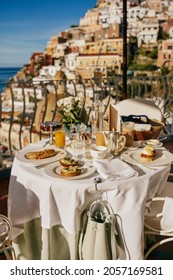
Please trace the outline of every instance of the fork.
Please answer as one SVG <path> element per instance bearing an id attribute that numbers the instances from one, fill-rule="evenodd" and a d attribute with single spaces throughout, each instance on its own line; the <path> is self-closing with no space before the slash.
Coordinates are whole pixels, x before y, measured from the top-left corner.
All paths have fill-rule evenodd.
<path id="1" fill-rule="evenodd" d="M 49 144 L 49 140 L 48 139 L 42 147 L 44 147 Z"/>
<path id="2" fill-rule="evenodd" d="M 34 167 L 34 168 L 39 169 L 40 169 L 50 164 L 57 162 L 57 160 L 47 163 L 45 163 L 35 166 Z"/>

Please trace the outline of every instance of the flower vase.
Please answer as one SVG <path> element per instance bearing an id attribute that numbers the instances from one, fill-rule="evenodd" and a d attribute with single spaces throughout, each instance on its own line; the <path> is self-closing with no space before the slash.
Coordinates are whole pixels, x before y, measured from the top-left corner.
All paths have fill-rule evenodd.
<path id="1" fill-rule="evenodd" d="M 68 138 L 70 138 L 70 128 L 66 125 L 64 125 L 64 127 L 65 133 Z"/>

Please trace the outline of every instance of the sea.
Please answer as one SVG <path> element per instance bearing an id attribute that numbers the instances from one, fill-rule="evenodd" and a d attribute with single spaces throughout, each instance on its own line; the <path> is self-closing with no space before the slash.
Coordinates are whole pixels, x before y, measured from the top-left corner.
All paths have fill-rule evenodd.
<path id="1" fill-rule="evenodd" d="M 9 80 L 9 79 L 14 77 L 21 68 L 22 70 L 22 67 L 0 67 L 0 93 L 3 92 L 3 91 L 6 86 L 6 84 Z"/>

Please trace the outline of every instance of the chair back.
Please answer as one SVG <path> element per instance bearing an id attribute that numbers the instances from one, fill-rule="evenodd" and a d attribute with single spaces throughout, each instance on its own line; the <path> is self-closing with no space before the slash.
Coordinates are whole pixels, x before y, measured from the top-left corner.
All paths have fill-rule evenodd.
<path id="1" fill-rule="evenodd" d="M 0 248 L 4 247 L 5 245 L 6 247 L 6 243 L 7 245 L 9 241 L 11 236 L 11 224 L 9 220 L 6 216 L 0 214 Z"/>
<path id="2" fill-rule="evenodd" d="M 155 119 L 159 121 L 163 121 L 163 115 L 159 107 L 152 101 L 137 97 L 139 98 L 132 98 L 126 99 L 122 101 L 116 105 L 116 108 L 121 116 L 127 116 L 132 114 L 135 115 L 145 115 L 150 119 Z"/>
<path id="3" fill-rule="evenodd" d="M 136 98 L 129 98 L 124 100 L 120 102 L 115 105 L 113 105 L 114 109 L 114 114 L 110 108 L 110 121 L 109 126 L 113 127 L 113 125 L 111 119 L 112 117 L 117 120 L 116 121 L 115 127 L 117 131 L 120 131 L 121 129 L 121 116 L 127 116 L 132 115 L 139 116 L 144 115 L 148 117 L 148 119 L 156 120 L 160 122 L 162 122 L 164 119 L 162 112 L 158 106 L 152 101 L 138 97 Z"/>
<path id="4" fill-rule="evenodd" d="M 11 243 L 11 239 L 12 227 L 10 220 L 5 216 L 1 214 L 0 215 L 0 253 L 4 253 L 5 255 L 8 260 L 15 260 L 16 258 L 15 250 L 14 249 Z"/>
<path id="5" fill-rule="evenodd" d="M 146 253 L 145 251 L 144 259 L 147 259 L 150 254 L 158 247 L 165 243 L 172 242 L 173 240 L 173 214 L 172 216 L 173 210 L 173 183 L 171 182 L 167 182 L 164 187 L 164 188 L 160 194 L 147 201 L 147 210 L 145 215 L 144 226 L 145 224 L 144 233 L 145 239 L 150 238 L 151 234 L 155 236 L 155 241 L 149 248 L 146 248 Z M 162 238 L 161 239 L 157 238 L 156 237 L 157 236 L 162 236 Z"/>

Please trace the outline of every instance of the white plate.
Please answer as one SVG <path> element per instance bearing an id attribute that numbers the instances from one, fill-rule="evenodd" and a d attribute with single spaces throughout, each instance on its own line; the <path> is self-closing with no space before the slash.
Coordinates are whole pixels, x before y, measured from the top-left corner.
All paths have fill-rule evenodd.
<path id="1" fill-rule="evenodd" d="M 55 163 L 49 165 L 44 168 L 44 170 L 45 174 L 51 177 L 65 180 L 76 180 L 84 178 L 92 174 L 96 171 L 96 169 L 90 162 L 86 162 L 81 168 L 83 173 L 77 176 L 62 176 L 60 172 L 60 171 L 63 167 L 59 164 Z"/>
<path id="2" fill-rule="evenodd" d="M 153 167 L 165 165 L 171 163 L 173 160 L 173 154 L 165 150 L 160 149 L 156 149 L 156 156 L 152 162 L 146 163 L 142 163 L 140 159 L 140 154 L 142 153 L 142 149 L 137 149 L 139 150 L 131 151 L 124 151 L 126 152 L 122 153 L 121 158 L 125 161 L 129 163 L 136 164 L 140 164 L 145 165 L 151 167 Z"/>
<path id="3" fill-rule="evenodd" d="M 66 151 L 55 146 L 38 147 L 39 146 L 35 147 L 28 147 L 30 148 L 19 151 L 16 156 L 17 160 L 21 161 L 22 163 L 29 164 L 38 165 L 46 163 L 49 163 L 53 161 L 59 160 L 63 158 L 67 155 L 67 153 Z M 56 151 L 56 155 L 48 158 L 43 159 L 31 160 L 27 159 L 26 156 L 27 153 L 30 152 L 45 150 L 46 149 L 54 149 Z"/>
<path id="4" fill-rule="evenodd" d="M 113 155 L 111 153 L 107 153 L 105 157 L 102 159 L 97 159 L 100 161 L 109 160 L 113 158 Z M 89 151 L 88 153 L 85 154 L 85 158 L 88 160 L 92 161 L 95 160 L 91 155 Z"/>

